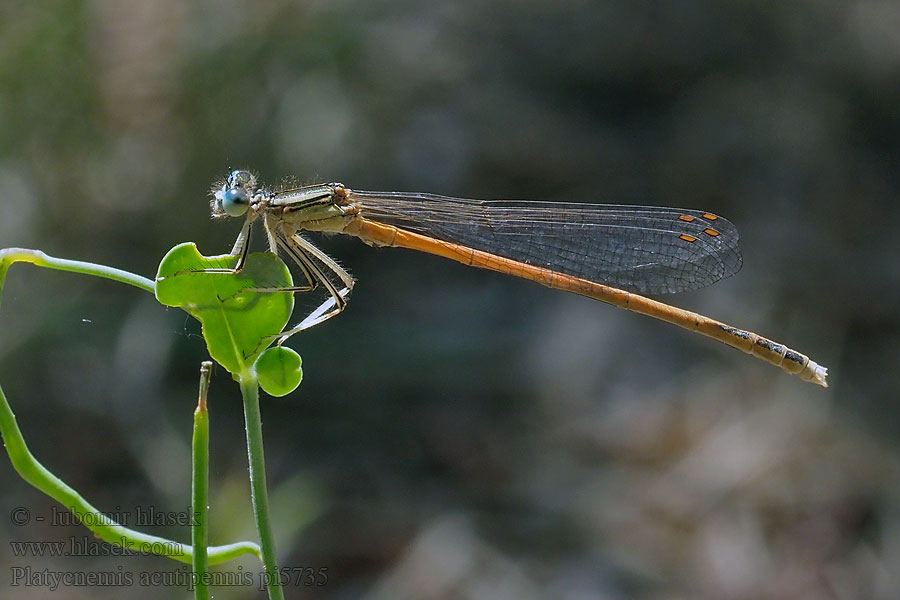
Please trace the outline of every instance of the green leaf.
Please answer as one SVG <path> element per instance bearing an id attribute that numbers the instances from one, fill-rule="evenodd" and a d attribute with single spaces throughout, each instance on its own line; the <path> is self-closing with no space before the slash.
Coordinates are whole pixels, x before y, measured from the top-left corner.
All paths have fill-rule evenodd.
<path id="1" fill-rule="evenodd" d="M 256 369 L 260 387 L 270 395 L 276 397 L 284 396 L 294 391 L 299 385 L 303 376 L 301 358 L 297 352 L 287 347 L 278 346 L 264 351 L 256 362 Z"/>
<path id="2" fill-rule="evenodd" d="M 204 272 L 212 269 L 225 270 L 235 267 L 237 258 L 230 255 L 206 257 L 199 253 L 194 243 L 188 242 L 174 247 L 161 261 L 157 275 L 156 298 L 164 305 L 182 308 L 200 321 L 210 356 L 232 374 L 238 376 L 249 372 L 257 358 L 268 345 L 267 341 L 280 333 L 287 323 L 293 309 L 294 298 L 292 292 L 268 292 L 246 291 L 252 288 L 270 288 L 291 287 L 292 280 L 286 265 L 273 253 L 255 253 L 248 256 L 243 269 L 238 273 L 226 273 Z"/>

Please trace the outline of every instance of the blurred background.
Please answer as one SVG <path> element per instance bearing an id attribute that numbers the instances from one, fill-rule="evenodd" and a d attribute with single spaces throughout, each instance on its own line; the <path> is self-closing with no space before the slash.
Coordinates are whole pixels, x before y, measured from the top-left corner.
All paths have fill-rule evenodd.
<path id="1" fill-rule="evenodd" d="M 700 336 L 582 298 L 404 250 L 372 249 L 353 239 L 318 239 L 359 280 L 346 313 L 291 340 L 304 359 L 305 381 L 286 399 L 263 398 L 264 432 L 281 565 L 327 570 L 327 586 L 292 586 L 288 598 L 587 599 L 897 598 L 900 593 L 900 359 L 900 235 L 900 4 L 891 0 L 691 2 L 466 0 L 449 3 L 396 1 L 99 2 L 0 3 L 0 247 L 22 246 L 151 275 L 168 248 L 192 240 L 208 255 L 229 251 L 240 224 L 208 219 L 209 187 L 232 168 L 254 168 L 264 180 L 339 181 L 358 189 L 422 191 L 467 197 L 630 203 L 698 208 L 727 216 L 741 230 L 744 270 L 711 288 L 663 299 L 788 344 L 831 369 L 827 391 Z M 16 264 L 9 273 L 0 314 L 0 380 L 35 456 L 104 511 L 183 513 L 189 504 L 189 443 L 199 364 L 207 355 L 195 321 L 138 290 L 106 281 Z M 0 586 L 20 598 L 45 598 L 48 587 L 12 587 L 13 569 L 132 574 L 130 586 L 62 586 L 56 598 L 187 598 L 183 567 L 158 557 L 16 556 L 8 541 L 81 541 L 86 529 L 35 521 L 15 527 L 8 516 L 16 506 L 49 518 L 57 504 L 22 482 L 5 459 L 0 462 Z M 220 368 L 211 388 L 213 544 L 254 538 L 239 391 Z M 216 598 L 263 598 L 254 584 L 215 587 Z M 220 573 L 259 573 L 250 559 L 219 566 Z M 157 526 L 146 531 L 188 541 L 185 528 Z M 298 296 L 298 312 L 322 300 Z M 140 585 L 149 576 L 170 578 L 158 586 Z"/>

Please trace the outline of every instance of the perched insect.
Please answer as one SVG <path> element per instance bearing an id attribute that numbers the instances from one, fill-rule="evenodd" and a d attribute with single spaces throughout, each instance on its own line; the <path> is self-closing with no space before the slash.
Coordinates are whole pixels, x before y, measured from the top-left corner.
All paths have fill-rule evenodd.
<path id="1" fill-rule="evenodd" d="M 352 235 L 373 246 L 402 247 L 438 255 L 469 265 L 531 280 L 552 288 L 572 292 L 675 324 L 748 352 L 806 380 L 826 387 L 827 369 L 800 353 L 754 333 L 646 297 L 641 294 L 663 294 L 698 289 L 738 272 L 742 264 L 736 228 L 726 219 L 704 211 L 658 207 L 525 201 L 479 201 L 420 193 L 353 191 L 338 183 L 302 186 L 274 191 L 260 186 L 252 173 L 237 169 L 213 189 L 212 215 L 246 218 L 232 253 L 238 257 L 237 271 L 244 265 L 252 223 L 261 216 L 272 252 L 284 251 L 296 263 L 307 282 L 289 291 L 308 291 L 322 284 L 331 298 L 297 326 L 283 333 L 280 340 L 342 312 L 355 280 L 332 259 L 298 233 L 304 230 Z"/>

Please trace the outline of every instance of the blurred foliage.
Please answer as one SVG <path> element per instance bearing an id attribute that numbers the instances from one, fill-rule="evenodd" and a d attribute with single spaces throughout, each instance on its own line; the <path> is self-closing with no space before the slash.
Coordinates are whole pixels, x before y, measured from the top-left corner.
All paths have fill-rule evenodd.
<path id="1" fill-rule="evenodd" d="M 208 255 L 228 251 L 238 230 L 208 219 L 208 186 L 235 166 L 258 169 L 264 179 L 340 180 L 351 188 L 424 191 L 469 197 L 643 203 L 700 208 L 726 215 L 743 233 L 744 271 L 717 286 L 669 300 L 796 347 L 831 369 L 826 393 L 712 342 L 599 304 L 409 252 L 371 249 L 353 240 L 321 240 L 360 280 L 344 314 L 291 340 L 302 356 L 306 378 L 296 393 L 262 406 L 272 486 L 298 494 L 297 514 L 285 516 L 284 565 L 329 568 L 327 587 L 289 591 L 289 597 L 448 598 L 895 598 L 900 590 L 900 496 L 897 489 L 900 369 L 894 359 L 900 338 L 900 238 L 893 231 L 900 220 L 900 6 L 885 0 L 751 0 L 727 3 L 562 0 L 431 3 L 374 1 L 96 2 L 3 2 L 0 9 L 0 247 L 22 246 L 151 274 L 167 249 L 189 239 Z M 188 500 L 189 436 L 198 362 L 206 356 L 197 323 L 120 285 L 22 267 L 10 273 L 0 319 L 0 378 L 35 455 L 99 506 L 183 511 Z M 246 465 L 238 391 L 221 371 L 211 389 L 213 515 L 236 531 L 250 526 Z M 63 557 L 28 561 L 53 570 L 165 571 L 172 566 L 155 558 Z M 0 463 L 0 507 L 29 506 L 35 514 L 50 514 L 51 506 Z M 183 588 L 61 589 L 58 597 L 185 597 Z M 69 539 L 84 530 L 36 524 L 3 530 L 3 540 Z M 2 546 L 2 572 L 25 563 Z M 256 597 L 246 588 L 220 588 L 217 597 Z M 323 299 L 298 296 L 298 312 Z"/>

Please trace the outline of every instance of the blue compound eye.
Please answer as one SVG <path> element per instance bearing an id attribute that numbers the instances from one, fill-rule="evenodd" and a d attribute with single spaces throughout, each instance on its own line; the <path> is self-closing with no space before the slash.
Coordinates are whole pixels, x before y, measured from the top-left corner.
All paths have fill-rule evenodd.
<path id="1" fill-rule="evenodd" d="M 241 216 L 247 212 L 249 205 L 249 197 L 247 191 L 242 188 L 231 188 L 223 191 L 221 202 L 223 211 L 228 215 L 233 217 L 237 217 Z"/>

